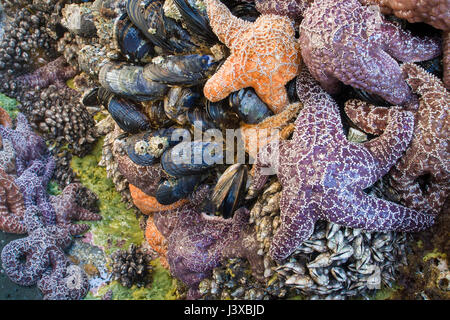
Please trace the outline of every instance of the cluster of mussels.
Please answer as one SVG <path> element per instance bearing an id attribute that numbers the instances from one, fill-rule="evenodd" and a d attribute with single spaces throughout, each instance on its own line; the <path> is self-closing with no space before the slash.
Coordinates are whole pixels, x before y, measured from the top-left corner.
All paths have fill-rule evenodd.
<path id="1" fill-rule="evenodd" d="M 151 258 L 147 253 L 145 248 L 137 247 L 132 243 L 128 249 L 129 250 L 118 250 L 111 255 L 112 263 L 113 280 L 117 280 L 121 284 L 126 287 L 131 288 L 134 284 L 138 287 L 146 286 L 149 282 L 149 277 L 148 277 L 152 270 L 151 266 L 149 264 Z"/>
<path id="2" fill-rule="evenodd" d="M 65 170 L 72 154 L 85 155 L 98 137 L 104 136 L 101 163 L 123 197 L 147 216 L 145 237 L 148 243 L 174 275 L 189 287 L 187 298 L 224 299 L 263 299 L 282 298 L 300 294 L 312 298 L 344 299 L 358 294 L 367 297 L 376 289 L 391 285 L 401 264 L 405 264 L 406 236 L 402 232 L 418 232 L 432 225 L 449 193 L 448 134 L 448 116 L 445 108 L 450 98 L 439 71 L 442 49 L 436 28 L 426 35 L 415 35 L 401 19 L 424 22 L 444 31 L 444 81 L 447 77 L 448 35 L 441 7 L 435 11 L 431 0 L 410 8 L 408 17 L 383 2 L 382 12 L 399 16 L 386 18 L 373 4 L 378 0 L 229 0 L 148 0 L 46 1 L 42 9 L 37 1 L 22 0 L 31 22 L 18 21 L 28 38 L 37 28 L 24 28 L 34 22 L 46 29 L 53 51 L 63 55 L 55 60 L 42 55 L 33 41 L 28 54 L 34 66 L 16 70 L 9 46 L 11 29 L 2 36 L 3 54 L 12 57 L 5 64 L 4 93 L 17 98 L 32 127 L 54 146 L 52 152 L 63 157 L 56 170 Z M 149 257 L 135 247 L 112 254 L 114 278 L 125 286 L 145 285 Z M 225 158 L 238 159 L 242 150 L 246 162 L 254 161 L 250 175 L 246 164 L 223 165 Z M 9 18 L 18 10 L 9 0 L 4 8 Z M 223 138 L 231 128 L 238 133 L 231 144 Z M 60 183 L 69 184 L 73 174 L 58 174 Z M 425 64 L 437 77 L 412 62 L 433 61 Z M 275 169 L 276 177 L 268 181 L 267 168 Z M 81 72 L 73 81 L 76 91 L 65 82 Z M 273 142 L 281 151 L 274 155 Z M 94 122 L 93 113 L 102 121 Z"/>

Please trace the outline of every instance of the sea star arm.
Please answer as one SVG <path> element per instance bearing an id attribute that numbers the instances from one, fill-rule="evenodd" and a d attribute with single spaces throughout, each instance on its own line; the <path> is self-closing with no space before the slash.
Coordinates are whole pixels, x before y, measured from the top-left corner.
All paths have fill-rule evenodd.
<path id="1" fill-rule="evenodd" d="M 301 243 L 310 237 L 314 230 L 314 225 L 317 220 L 317 216 L 312 208 L 314 206 L 308 206 L 305 195 L 301 196 L 296 196 L 286 191 L 283 189 L 282 197 L 280 202 L 281 220 L 281 225 L 274 236 L 269 251 L 270 256 L 275 260 L 280 261 L 288 257 Z"/>
<path id="2" fill-rule="evenodd" d="M 340 191 L 335 191 L 335 196 L 340 206 L 328 208 L 323 211 L 328 220 L 338 224 L 353 228 L 360 228 L 371 231 L 385 231 L 417 232 L 427 228 L 434 224 L 436 215 L 428 214 L 410 209 L 392 202 L 382 199 L 367 195 L 361 190 L 354 192 L 344 192 Z M 330 194 L 327 196 L 334 196 Z"/>
<path id="3" fill-rule="evenodd" d="M 0 186 L 0 230 L 11 233 L 21 234 L 26 233 L 26 229 L 20 218 L 24 214 L 24 210 L 23 199 L 17 187 L 14 187 L 11 183 L 3 183 L 8 180 L 0 179 L 2 183 L 2 186 Z"/>
<path id="4" fill-rule="evenodd" d="M 368 187 L 374 183 L 380 177 L 386 174 L 403 154 L 412 139 L 414 126 L 414 117 L 411 111 L 402 111 L 398 108 L 390 108 L 388 124 L 383 134 L 376 138 L 362 144 L 363 147 L 366 148 L 373 157 L 377 164 L 372 169 L 372 176 L 364 187 Z M 354 144 L 355 148 L 362 146 L 360 145 Z"/>
<path id="5" fill-rule="evenodd" d="M 271 14 L 284 15 L 288 16 L 293 19 L 300 20 L 304 12 L 309 5 L 309 0 L 255 0 L 255 4 L 256 8 L 260 13 L 265 14 Z"/>
<path id="6" fill-rule="evenodd" d="M 434 58 L 441 54 L 441 49 L 440 40 L 430 37 L 420 37 L 412 35 L 411 32 L 404 30 L 390 22 L 384 22 L 381 26 L 382 33 L 385 39 L 385 43 L 384 50 L 390 55 L 398 60 L 405 62 L 413 62 L 429 60 Z"/>
<path id="7" fill-rule="evenodd" d="M 375 135 L 381 135 L 385 129 L 388 122 L 389 116 L 389 108 L 383 107 L 378 107 L 374 106 L 367 102 L 360 100 L 352 99 L 345 102 L 345 112 L 352 122 L 365 132 Z"/>
<path id="8" fill-rule="evenodd" d="M 447 90 L 450 90 L 450 31 L 444 31 L 443 34 L 443 71 L 444 69 L 443 76 L 443 81 Z"/>
<path id="9" fill-rule="evenodd" d="M 229 9 L 221 2 L 218 0 L 206 0 L 207 7 L 207 11 L 211 27 L 213 31 L 218 37 L 220 41 L 230 48 L 234 47 L 233 46 L 234 40 L 241 39 L 243 33 L 249 29 L 252 23 L 239 18 L 233 15 Z"/>
<path id="10" fill-rule="evenodd" d="M 240 79 L 240 73 L 242 72 L 240 63 L 237 63 L 235 56 L 231 55 L 224 63 L 214 75 L 208 80 L 204 87 L 203 91 L 206 98 L 212 102 L 216 102 L 221 100 L 225 98 L 231 93 L 239 90 L 247 86 Z"/>

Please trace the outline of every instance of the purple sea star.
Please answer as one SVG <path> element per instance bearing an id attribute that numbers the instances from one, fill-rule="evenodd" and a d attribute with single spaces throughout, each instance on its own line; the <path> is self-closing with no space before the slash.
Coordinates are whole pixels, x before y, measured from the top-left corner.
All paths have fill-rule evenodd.
<path id="1" fill-rule="evenodd" d="M 0 230 L 10 233 L 14 233 L 19 234 L 26 233 L 26 230 L 22 220 L 25 210 L 23 198 L 18 187 L 15 183 L 13 177 L 7 174 L 4 170 L 0 169 Z"/>
<path id="2" fill-rule="evenodd" d="M 4 127 L 0 125 L 0 134 L 2 138 L 10 140 L 16 153 L 16 163 L 17 175 L 20 176 L 25 169 L 29 167 L 32 161 L 39 158 L 48 151 L 44 141 L 41 137 L 33 132 L 25 116 L 21 112 L 17 116 L 17 123 L 15 129 Z"/>
<path id="3" fill-rule="evenodd" d="M 308 7 L 313 0 L 255 0 L 256 10 L 262 14 L 272 14 L 288 16 L 290 18 L 294 20 L 300 20 L 303 16 L 304 12 Z"/>
<path id="4" fill-rule="evenodd" d="M 37 282 L 37 286 L 44 295 L 44 300 L 78 300 L 83 298 L 87 293 L 89 289 L 89 282 L 86 273 L 78 266 L 71 263 L 65 256 L 61 250 L 54 250 L 49 252 L 49 257 L 52 268 L 45 271 L 41 279 Z"/>
<path id="5" fill-rule="evenodd" d="M 411 90 L 405 82 L 398 64 L 393 58 L 405 62 L 413 62 L 432 59 L 441 53 L 441 48 L 439 40 L 428 37 L 417 37 L 395 25 L 385 20 L 375 6 L 365 7 L 356 0 L 315 0 L 305 12 L 300 28 L 300 46 L 303 59 L 314 78 L 319 81 L 323 88 L 331 94 L 338 93 L 341 82 L 378 95 L 392 104 L 401 105 L 407 104 L 412 98 Z"/>
<path id="6" fill-rule="evenodd" d="M 416 121 L 413 138 L 406 152 L 389 172 L 389 180 L 391 185 L 400 195 L 400 202 L 410 208 L 436 214 L 440 212 L 450 192 L 450 152 L 449 148 L 450 120 L 448 109 L 450 102 L 450 94 L 445 88 L 443 82 L 420 67 L 412 63 L 408 63 L 401 66 L 406 76 L 406 80 L 414 92 L 420 96 L 419 107 L 415 113 Z M 385 129 L 388 122 L 389 109 L 382 107 L 376 107 L 362 101 L 352 100 L 346 102 L 345 110 L 350 119 L 366 132 L 377 135 L 381 134 Z M 424 188 L 420 186 L 421 177 L 430 176 Z"/>
<path id="7" fill-rule="evenodd" d="M 260 278 L 263 270 L 262 258 L 256 254 L 258 246 L 254 237 L 254 231 L 248 223 L 249 211 L 244 208 L 237 210 L 234 215 L 233 219 L 226 219 L 206 215 L 199 210 L 199 205 L 209 194 L 209 188 L 202 185 L 192 196 L 187 204 L 175 210 L 156 213 L 154 215 L 154 222 L 157 228 L 168 241 L 167 258 L 172 274 L 190 287 L 188 298 L 195 298 L 197 294 L 198 282 L 209 276 L 213 268 L 217 267 L 226 257 L 240 257 L 248 259 L 256 276 Z"/>
<path id="8" fill-rule="evenodd" d="M 84 224 L 76 224 L 71 221 L 76 220 L 82 220 L 91 221 L 102 220 L 101 216 L 86 209 L 77 204 L 78 192 L 84 187 L 79 183 L 70 183 L 59 196 L 51 196 L 50 199 L 56 213 L 56 224 L 60 226 L 68 229 L 71 235 L 78 235 L 88 230 L 90 225 Z"/>
<path id="9" fill-rule="evenodd" d="M 39 219 L 40 212 L 37 206 L 29 206 L 26 210 L 24 220 L 28 233 L 27 237 L 12 241 L 5 246 L 1 254 L 2 265 L 8 277 L 14 282 L 20 285 L 27 286 L 35 284 L 42 276 L 50 264 L 50 252 L 53 251 L 63 250 L 69 246 L 71 242 L 71 237 L 68 229 L 56 225 L 44 226 Z"/>
<path id="10" fill-rule="evenodd" d="M 43 221 L 45 225 L 51 225 L 56 223 L 56 215 L 55 210 L 49 201 L 49 197 L 47 191 L 47 186 L 53 174 L 55 166 L 55 161 L 51 155 L 43 156 L 39 159 L 33 161 L 30 167 L 27 168 L 15 181 L 23 195 L 26 207 L 34 205 L 38 205 L 43 217 Z"/>
<path id="11" fill-rule="evenodd" d="M 299 244 L 308 239 L 314 229 L 315 221 L 326 220 L 349 227 L 378 231 L 419 231 L 433 225 L 435 216 L 421 213 L 388 201 L 367 195 L 363 191 L 384 175 L 403 153 L 412 137 L 414 118 L 411 112 L 392 108 L 389 112 L 389 123 L 383 135 L 363 144 L 352 143 L 348 142 L 343 132 L 338 105 L 319 85 L 306 70 L 302 70 L 297 79 L 297 92 L 300 100 L 304 105 L 295 123 L 296 128 L 292 140 L 279 142 L 279 157 L 274 151 L 273 145 L 269 144 L 259 153 L 255 165 L 253 189 L 260 190 L 269 177 L 263 169 L 274 168 L 283 189 L 280 202 L 281 218 L 281 225 L 274 236 L 270 249 L 270 255 L 275 260 L 283 260 L 293 252 Z"/>
<path id="12" fill-rule="evenodd" d="M 2 169 L 6 171 L 4 172 L 11 174 L 15 174 L 16 170 L 15 161 L 16 156 L 15 155 L 15 151 L 13 146 L 11 142 L 7 139 L 3 139 L 2 141 L 2 145 L 3 149 L 0 152 L 0 169 Z"/>

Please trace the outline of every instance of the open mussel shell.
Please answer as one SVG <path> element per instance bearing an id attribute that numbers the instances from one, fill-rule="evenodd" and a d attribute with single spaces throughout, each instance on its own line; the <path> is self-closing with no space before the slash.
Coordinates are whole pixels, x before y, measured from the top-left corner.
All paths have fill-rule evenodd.
<path id="1" fill-rule="evenodd" d="M 97 106 L 101 104 L 101 101 L 99 101 L 98 94 L 100 87 L 95 87 L 95 88 L 88 90 L 90 91 L 85 92 L 81 99 L 82 104 L 86 106 Z"/>
<path id="2" fill-rule="evenodd" d="M 239 18 L 247 21 L 254 22 L 260 15 L 260 13 L 256 10 L 255 3 L 251 2 L 245 2 L 239 1 L 230 3 L 230 10 L 234 16 L 240 17 Z"/>
<path id="3" fill-rule="evenodd" d="M 212 201 L 217 211 L 219 211 L 224 218 L 228 218 L 232 217 L 235 210 L 238 209 L 241 204 L 244 197 L 247 182 L 248 170 L 246 165 L 237 163 L 230 166 L 226 169 L 217 182 L 212 195 Z"/>
<path id="4" fill-rule="evenodd" d="M 127 137 L 125 141 L 126 151 L 130 159 L 135 163 L 142 166 L 150 166 L 158 161 L 163 153 L 171 147 L 175 146 L 179 141 L 173 140 L 173 128 L 168 128 L 166 129 L 162 129 L 155 131 L 150 131 L 144 132 Z"/>
<path id="5" fill-rule="evenodd" d="M 125 96 L 137 101 L 155 100 L 163 98 L 169 89 L 167 85 L 149 80 L 143 77 L 143 67 L 130 65 L 122 63 L 115 63 L 109 62 L 102 66 L 99 73 L 99 82 L 103 87 L 116 94 Z"/>
<path id="6" fill-rule="evenodd" d="M 216 70 L 217 62 L 212 55 L 203 55 L 193 54 L 191 55 L 187 55 L 158 57 L 153 63 L 147 64 L 144 68 L 143 75 L 146 79 L 160 83 L 174 85 L 193 86 L 203 82 Z"/>
<path id="7" fill-rule="evenodd" d="M 213 45 L 219 41 L 217 37 L 212 30 L 209 23 L 209 19 L 206 10 L 202 10 L 196 5 L 196 1 L 182 0 L 173 0 L 178 9 L 189 31 L 198 38 L 202 41 L 209 45 Z"/>
<path id="8" fill-rule="evenodd" d="M 167 116 L 170 119 L 181 125 L 189 123 L 187 112 L 199 101 L 200 95 L 188 88 L 176 87 L 172 87 L 169 91 L 167 95 L 164 99 L 164 109 Z"/>
<path id="9" fill-rule="evenodd" d="M 187 197 L 191 193 L 195 190 L 195 189 L 203 180 L 203 175 L 191 175 L 189 176 L 184 176 L 174 179 L 166 179 L 162 181 L 159 185 L 157 190 L 155 196 L 158 202 L 164 205 L 169 205 Z"/>
<path id="10" fill-rule="evenodd" d="M 185 141 L 176 145 L 176 146 L 165 151 L 161 158 L 161 165 L 164 171 L 171 176 L 176 177 L 200 174 L 210 169 L 216 165 L 223 162 L 223 150 L 222 145 L 214 142 L 194 141 Z"/>
<path id="11" fill-rule="evenodd" d="M 190 40 L 189 34 L 172 19 L 165 16 L 164 14 L 163 7 L 164 1 L 160 0 L 128 0 L 126 7 L 128 15 L 135 26 L 140 29 L 145 36 L 156 46 L 166 51 L 176 53 L 191 52 L 197 48 Z"/>
<path id="12" fill-rule="evenodd" d="M 127 13 L 124 13 L 116 19 L 114 27 L 114 35 L 117 46 L 121 51 L 121 52 L 129 61 L 145 63 L 151 61 L 151 58 L 154 54 L 153 45 L 144 35 L 132 22 L 129 18 Z"/>
<path id="13" fill-rule="evenodd" d="M 254 89 L 250 88 L 245 88 L 238 91 L 232 93 L 229 97 L 229 103 L 232 108 L 238 113 L 240 117 L 245 123 L 252 124 L 256 124 L 260 122 L 266 118 L 273 115 L 273 113 L 263 101 L 259 98 Z"/>

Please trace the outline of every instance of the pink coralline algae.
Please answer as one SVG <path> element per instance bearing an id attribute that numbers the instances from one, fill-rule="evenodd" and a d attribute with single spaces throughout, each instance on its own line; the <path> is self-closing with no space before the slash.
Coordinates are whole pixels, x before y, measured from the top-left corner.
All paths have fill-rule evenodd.
<path id="1" fill-rule="evenodd" d="M 447 109 L 450 104 L 450 94 L 444 87 L 442 81 L 415 64 L 408 63 L 401 66 L 406 76 L 406 80 L 414 92 L 420 96 L 419 107 L 415 113 L 416 123 L 412 141 L 405 153 L 389 172 L 389 179 L 391 186 L 400 194 L 400 202 L 406 206 L 414 209 L 436 214 L 440 212 L 443 205 L 449 194 L 450 188 L 450 152 L 448 147 L 450 132 L 450 117 Z M 389 123 L 389 109 L 382 107 L 377 107 L 358 100 L 351 100 L 346 103 L 345 110 L 350 119 L 363 130 L 369 133 L 377 135 L 381 134 Z M 425 187 L 421 186 L 420 182 L 424 177 L 428 177 L 425 181 Z"/>
<path id="2" fill-rule="evenodd" d="M 224 219 L 220 217 L 209 216 L 199 211 L 199 205 L 209 194 L 209 188 L 203 185 L 190 197 L 191 201 L 178 209 L 154 214 L 154 222 L 157 228 L 168 241 L 167 258 L 172 274 L 190 287 L 188 298 L 196 298 L 199 282 L 210 275 L 213 268 L 217 267 L 224 259 L 233 257 L 244 258 L 248 259 L 256 276 L 261 276 L 264 269 L 261 257 L 256 254 L 258 246 L 254 235 L 254 231 L 248 222 L 249 218 L 249 210 L 242 208 L 237 210 L 232 219 Z"/>
<path id="3" fill-rule="evenodd" d="M 395 108 L 389 109 L 389 123 L 383 135 L 363 144 L 351 143 L 347 140 L 343 132 L 338 105 L 319 85 L 308 72 L 302 71 L 297 78 L 297 93 L 304 106 L 295 123 L 296 128 L 292 140 L 280 142 L 278 156 L 270 143 L 259 154 L 256 162 L 252 189 L 260 190 L 268 178 L 268 168 L 274 168 L 283 189 L 280 202 L 281 218 L 281 225 L 273 238 L 269 253 L 273 259 L 280 261 L 289 256 L 302 242 L 310 237 L 318 220 L 326 220 L 349 227 L 377 231 L 403 231 L 416 232 L 433 225 L 435 216 L 426 214 L 365 194 L 363 190 L 373 184 L 391 168 L 406 149 L 412 137 L 414 121 L 413 113 Z"/>
<path id="4" fill-rule="evenodd" d="M 376 6 L 363 6 L 356 0 L 316 0 L 306 11 L 300 27 L 300 45 L 303 59 L 312 75 L 328 93 L 334 94 L 339 92 L 340 82 L 376 94 L 392 104 L 401 105 L 407 104 L 412 98 L 412 94 L 402 75 L 401 69 L 395 59 L 405 62 L 413 62 L 432 59 L 441 53 L 440 40 L 428 37 L 418 37 L 385 20 Z"/>
<path id="5" fill-rule="evenodd" d="M 26 230 L 22 220 L 25 210 L 25 208 L 22 194 L 20 192 L 19 187 L 15 183 L 13 177 L 7 174 L 4 170 L 0 169 L 0 230 L 6 232 L 20 234 L 26 233 Z"/>

